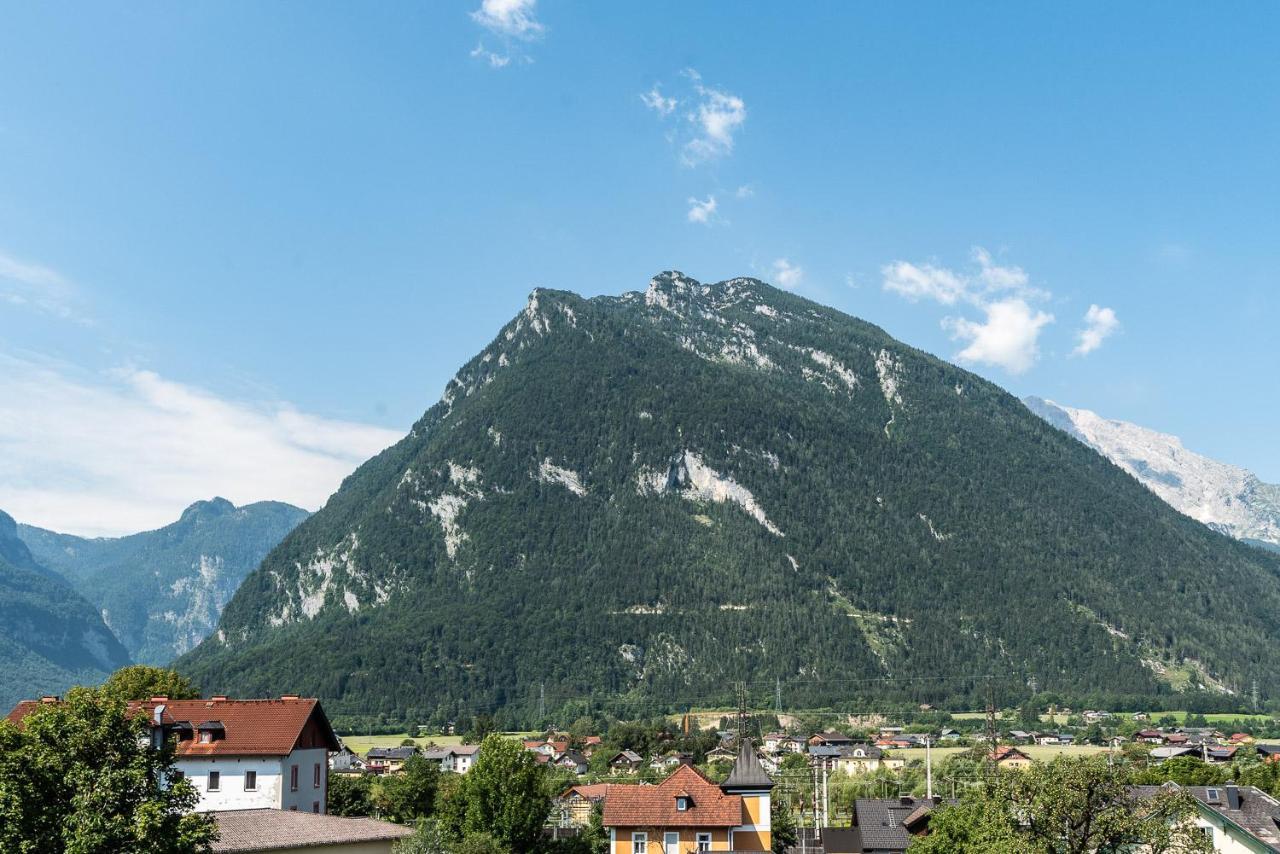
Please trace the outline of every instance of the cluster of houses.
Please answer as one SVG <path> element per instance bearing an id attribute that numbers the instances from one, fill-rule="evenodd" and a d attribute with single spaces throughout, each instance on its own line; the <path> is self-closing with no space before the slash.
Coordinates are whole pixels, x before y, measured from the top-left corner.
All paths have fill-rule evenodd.
<path id="1" fill-rule="evenodd" d="M 130 704 L 131 712 L 145 718 L 152 746 L 158 749 L 167 742 L 174 746 L 175 778 L 186 778 L 199 796 L 195 810 L 211 814 L 217 824 L 220 838 L 212 846 L 216 854 L 239 852 L 291 852 L 303 848 L 322 854 L 389 854 L 395 842 L 413 832 L 407 827 L 369 818 L 350 818 L 326 815 L 329 757 L 340 750 L 340 743 L 318 701 L 287 694 L 277 699 L 231 699 L 222 695 L 200 700 L 174 700 L 161 696 Z M 59 703 L 57 696 L 19 702 L 6 719 L 19 726 L 43 705 Z"/>

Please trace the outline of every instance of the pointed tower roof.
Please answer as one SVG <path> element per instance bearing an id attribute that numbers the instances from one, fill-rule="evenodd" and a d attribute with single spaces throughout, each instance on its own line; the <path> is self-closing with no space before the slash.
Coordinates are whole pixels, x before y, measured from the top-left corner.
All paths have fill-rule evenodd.
<path id="1" fill-rule="evenodd" d="M 721 785 L 721 789 L 729 794 L 770 789 L 775 785 L 762 766 L 757 756 L 751 739 L 745 738 L 740 741 L 738 755 L 730 775 Z"/>

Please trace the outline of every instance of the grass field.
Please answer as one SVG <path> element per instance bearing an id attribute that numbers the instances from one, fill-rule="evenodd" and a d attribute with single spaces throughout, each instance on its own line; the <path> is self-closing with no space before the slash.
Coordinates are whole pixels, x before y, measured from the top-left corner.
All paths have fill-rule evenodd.
<path id="1" fill-rule="evenodd" d="M 364 756 L 371 747 L 391 747 L 398 746 L 408 737 L 407 733 L 386 735 L 372 735 L 350 734 L 340 736 L 344 744 L 358 755 Z M 435 735 L 414 738 L 419 747 L 424 747 L 433 743 L 438 746 L 455 746 L 462 743 L 462 736 Z M 503 735 L 524 739 L 537 736 L 537 733 L 527 732 L 510 732 Z"/>
<path id="2" fill-rule="evenodd" d="M 1095 755 L 1106 752 L 1107 748 L 1092 745 L 1050 746 L 1030 745 L 1017 745 L 1019 749 L 1035 760 L 1048 761 L 1059 755 L 1073 756 L 1077 757 Z M 940 763 L 950 756 L 972 750 L 965 747 L 936 747 L 931 750 L 934 763 Z M 912 748 L 908 749 L 894 749 L 890 754 L 910 761 L 917 759 L 924 762 L 926 752 L 924 748 Z"/>
<path id="3" fill-rule="evenodd" d="M 1236 720 L 1251 720 L 1261 722 L 1269 721 L 1272 716 L 1228 713 L 1209 713 L 1204 715 L 1207 721 L 1213 725 L 1232 722 Z M 1180 725 L 1184 722 L 1189 713 L 1185 711 L 1172 711 L 1168 712 L 1147 712 L 1150 724 L 1165 716 L 1172 716 Z M 977 720 L 985 718 L 985 713 L 979 711 L 952 713 L 952 717 L 959 720 Z M 1042 722 L 1057 725 L 1065 725 L 1069 716 L 1063 714 L 1053 715 L 1041 715 Z M 1131 713 L 1116 713 L 1115 717 L 1120 719 L 1131 718 Z M 1001 720 L 1007 722 L 1007 717 Z"/>

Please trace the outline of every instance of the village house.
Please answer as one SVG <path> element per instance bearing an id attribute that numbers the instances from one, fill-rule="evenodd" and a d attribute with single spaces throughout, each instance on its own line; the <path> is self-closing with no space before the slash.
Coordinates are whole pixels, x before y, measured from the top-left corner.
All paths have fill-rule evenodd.
<path id="1" fill-rule="evenodd" d="M 623 750 L 613 756 L 608 763 L 610 769 L 615 773 L 635 773 L 643 763 L 643 758 L 637 753 L 631 750 Z"/>
<path id="2" fill-rule="evenodd" d="M 553 761 L 555 766 L 571 771 L 580 776 L 586 774 L 589 769 L 589 763 L 587 757 L 579 751 L 570 749 L 563 753 Z"/>
<path id="3" fill-rule="evenodd" d="M 322 813 L 326 810 L 329 753 L 341 747 L 318 701 L 287 694 L 279 699 L 233 700 L 220 695 L 207 700 L 171 700 L 161 696 L 129 704 L 130 712 L 147 717 L 153 746 L 158 749 L 166 740 L 174 745 L 176 775 L 187 778 L 199 796 L 195 811 L 247 810 L 268 809 Z M 18 724 L 43 702 L 59 702 L 55 697 L 37 701 L 22 701 L 7 718 Z"/>
<path id="4" fill-rule="evenodd" d="M 1032 762 L 1030 756 L 1017 748 L 1012 746 L 998 746 L 991 755 L 993 761 L 999 768 L 1015 769 L 1020 770 L 1030 766 Z"/>
<path id="5" fill-rule="evenodd" d="M 874 746 L 863 744 L 855 744 L 839 748 L 834 763 L 835 770 L 851 775 L 874 772 L 882 766 L 883 750 Z"/>
<path id="6" fill-rule="evenodd" d="M 439 763 L 442 771 L 465 774 L 471 769 L 480 751 L 480 745 L 459 745 L 450 747 L 432 748 L 425 752 L 424 758 Z"/>
<path id="7" fill-rule="evenodd" d="M 774 784 L 761 766 L 751 741 L 744 738 L 730 776 L 718 786 L 690 766 L 682 766 L 656 786 L 612 785 L 608 790 L 604 803 L 603 824 L 609 834 L 609 854 L 684 854 L 707 851 L 732 852 L 767 852 L 771 850 L 771 791 Z"/>
<path id="8" fill-rule="evenodd" d="M 408 759 L 419 753 L 415 746 L 396 746 L 394 747 L 372 747 L 366 752 L 365 763 L 370 773 L 378 774 L 399 773 Z"/>
<path id="9" fill-rule="evenodd" d="M 330 755 L 329 760 L 330 775 L 358 775 L 367 773 L 367 765 L 364 760 L 344 745 L 339 751 Z"/>
<path id="10" fill-rule="evenodd" d="M 1237 786 L 1229 784 L 1221 787 L 1180 787 L 1194 798 L 1197 810 L 1193 821 L 1211 841 L 1213 851 L 1234 854 L 1244 854 L 1280 851 L 1280 802 L 1266 793 L 1251 786 Z M 1159 786 L 1135 786 L 1132 791 L 1140 798 L 1151 798 L 1163 791 L 1180 791 L 1177 783 L 1169 782 Z"/>
<path id="11" fill-rule="evenodd" d="M 558 817 L 558 823 L 562 826 L 573 826 L 582 827 L 589 823 L 592 811 L 596 805 L 604 802 L 608 791 L 613 784 L 602 784 L 578 785 L 570 787 L 558 795 L 554 803 L 553 816 Z"/>
<path id="12" fill-rule="evenodd" d="M 857 799 L 854 803 L 853 827 L 847 828 L 822 828 L 821 833 L 822 848 L 829 854 L 899 854 L 906 851 L 914 838 L 927 833 L 929 820 L 934 809 L 943 803 L 954 804 L 954 800 L 902 797 L 889 799 Z"/>
<path id="13" fill-rule="evenodd" d="M 809 746 L 840 746 L 854 743 L 854 738 L 835 731 L 827 731 L 827 732 L 815 734 L 808 739 Z"/>

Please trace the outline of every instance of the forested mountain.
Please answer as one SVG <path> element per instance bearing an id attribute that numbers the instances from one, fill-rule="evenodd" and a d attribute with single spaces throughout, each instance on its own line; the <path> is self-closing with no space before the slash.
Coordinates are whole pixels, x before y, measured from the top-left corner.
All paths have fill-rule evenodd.
<path id="1" fill-rule="evenodd" d="M 1028 397 L 1023 401 L 1031 410 L 1056 426 L 1093 447 L 1143 483 L 1177 510 L 1226 534 L 1271 549 L 1280 548 L 1280 485 L 1265 483 L 1248 470 L 1214 460 L 1186 449 L 1179 438 L 1126 422 L 1108 419 L 1088 410 L 1072 408 L 1036 397 Z"/>
<path id="2" fill-rule="evenodd" d="M 61 692 L 75 684 L 96 684 L 116 668 L 129 664 L 128 655 L 90 603 L 78 595 L 66 582 L 37 563 L 18 536 L 13 518 L 0 511 L 0 662 L 0 708 L 6 712 L 20 699 Z"/>
<path id="3" fill-rule="evenodd" d="M 305 510 L 280 502 L 261 502 L 237 508 L 224 498 L 195 502 L 183 512 L 179 520 L 160 529 L 118 538 L 88 539 L 22 525 L 17 532 L 40 563 L 60 574 L 97 608 L 135 662 L 162 665 L 193 648 L 213 630 L 223 608 L 246 575 L 308 514 Z"/>
<path id="4" fill-rule="evenodd" d="M 437 718 L 502 707 L 532 711 L 543 688 L 550 709 L 576 698 L 686 702 L 728 701 L 738 678 L 771 699 L 778 684 L 790 706 L 890 695 L 930 702 L 974 702 L 990 674 L 1019 692 L 1033 678 L 1042 690 L 1149 694 L 1203 684 L 1238 690 L 1255 678 L 1266 695 L 1280 692 L 1280 560 L 1215 533 L 1178 513 L 1106 459 L 1033 415 L 1020 401 L 989 382 L 895 340 L 873 325 L 745 277 L 706 286 L 678 273 L 663 273 L 643 292 L 591 299 L 541 289 L 484 350 L 464 366 L 405 438 L 358 469 L 322 509 L 285 538 L 227 604 L 217 632 L 177 664 L 207 689 L 246 695 L 298 691 L 323 697 L 331 712 Z"/>

